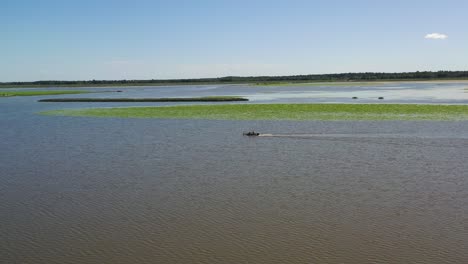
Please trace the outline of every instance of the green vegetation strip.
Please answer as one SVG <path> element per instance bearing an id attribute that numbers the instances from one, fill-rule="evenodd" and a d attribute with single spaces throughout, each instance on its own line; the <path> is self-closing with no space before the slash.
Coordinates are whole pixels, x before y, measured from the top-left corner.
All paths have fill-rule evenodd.
<path id="1" fill-rule="evenodd" d="M 142 118 L 177 119 L 200 119 L 223 120 L 442 120 L 446 121 L 455 120 L 468 120 L 468 105 L 423 105 L 401 104 L 236 104 L 232 105 L 203 105 L 156 107 L 105 108 L 97 108 L 73 110 L 61 110 L 42 112 L 47 115 L 74 116 L 105 117 Z"/>
<path id="2" fill-rule="evenodd" d="M 240 97 L 224 96 L 211 96 L 207 97 L 185 98 L 64 98 L 44 99 L 38 101 L 40 102 L 217 102 L 240 101 L 248 101 L 248 99 Z"/>
<path id="3" fill-rule="evenodd" d="M 66 90 L 52 90 L 50 91 L 0 91 L 0 97 L 24 96 L 34 96 L 53 95 L 74 94 L 77 94 L 90 93 L 86 91 Z"/>
<path id="4" fill-rule="evenodd" d="M 340 87 L 347 86 L 345 87 L 366 86 L 380 86 L 390 83 L 388 82 L 260 82 L 253 85 L 258 86 L 300 86 L 327 87 L 331 86 L 334 87 Z"/>

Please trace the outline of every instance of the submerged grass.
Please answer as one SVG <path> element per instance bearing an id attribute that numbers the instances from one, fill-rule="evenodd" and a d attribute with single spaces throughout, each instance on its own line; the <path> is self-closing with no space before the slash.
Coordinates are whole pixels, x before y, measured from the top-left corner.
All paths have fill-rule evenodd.
<path id="1" fill-rule="evenodd" d="M 241 101 L 248 101 L 248 99 L 246 98 L 231 96 L 209 96 L 207 97 L 202 97 L 186 98 L 188 97 L 180 98 L 62 98 L 44 99 L 38 101 L 40 102 L 218 102 Z"/>
<path id="2" fill-rule="evenodd" d="M 233 105 L 194 105 L 159 107 L 139 107 L 117 108 L 97 108 L 73 110 L 59 110 L 44 112 L 42 114 L 50 115 L 71 116 L 108 117 L 139 118 L 182 119 L 239 120 L 442 120 L 446 121 L 455 120 L 468 120 L 468 105 L 423 105 L 401 104 L 235 104 Z"/>
<path id="3" fill-rule="evenodd" d="M 86 91 L 68 90 L 54 90 L 52 91 L 0 91 L 0 97 L 24 96 L 33 96 L 52 95 L 73 94 L 77 94 L 90 93 Z"/>

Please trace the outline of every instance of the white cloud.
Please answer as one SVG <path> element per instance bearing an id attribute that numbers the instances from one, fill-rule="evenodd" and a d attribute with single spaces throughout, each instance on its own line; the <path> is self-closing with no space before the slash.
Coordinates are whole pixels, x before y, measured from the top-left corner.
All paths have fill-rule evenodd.
<path id="1" fill-rule="evenodd" d="M 432 34 L 428 34 L 424 37 L 427 39 L 432 39 L 443 40 L 448 38 L 448 36 L 444 34 L 436 33 L 430 33 Z"/>

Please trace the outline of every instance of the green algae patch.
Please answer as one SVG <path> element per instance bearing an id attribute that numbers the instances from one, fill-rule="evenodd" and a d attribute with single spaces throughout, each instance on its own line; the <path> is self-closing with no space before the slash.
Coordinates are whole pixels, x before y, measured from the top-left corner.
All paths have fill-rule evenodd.
<path id="1" fill-rule="evenodd" d="M 198 119 L 221 120 L 315 120 L 428 120 L 450 121 L 459 120 L 468 120 L 468 105 L 426 105 L 404 104 L 231 104 L 227 105 L 195 105 L 152 107 L 95 108 L 58 110 L 43 112 L 40 114 L 63 116 L 102 117 L 125 118 L 146 118 L 169 119 Z"/>
<path id="2" fill-rule="evenodd" d="M 231 96 L 209 96 L 207 97 L 197 97 L 189 98 L 185 97 L 175 98 L 62 98 L 44 99 L 38 101 L 40 102 L 219 102 L 242 101 L 248 101 L 248 99 L 246 98 Z"/>
<path id="3" fill-rule="evenodd" d="M 0 91 L 0 97 L 4 97 L 23 96 L 36 96 L 53 95 L 74 94 L 79 94 L 90 93 L 86 91 L 68 90 L 52 90 L 50 91 Z"/>

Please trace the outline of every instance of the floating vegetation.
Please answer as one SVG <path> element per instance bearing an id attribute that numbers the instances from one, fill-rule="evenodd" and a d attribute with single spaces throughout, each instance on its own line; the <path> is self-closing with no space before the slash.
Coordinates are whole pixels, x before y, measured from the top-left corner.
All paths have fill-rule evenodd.
<path id="1" fill-rule="evenodd" d="M 200 119 L 223 120 L 377 120 L 439 120 L 443 121 L 456 120 L 468 120 L 468 105 L 427 105 L 405 104 L 228 104 L 222 105 L 188 105 L 180 106 L 146 107 L 105 108 L 75 109 L 59 110 L 44 112 L 41 114 L 68 116 L 111 117 L 140 118 L 179 119 Z"/>
<path id="2" fill-rule="evenodd" d="M 0 91 L 0 97 L 4 97 L 23 96 L 37 96 L 52 95 L 73 94 L 78 94 L 91 93 L 86 91 L 68 90 L 52 90 L 50 91 Z"/>
<path id="3" fill-rule="evenodd" d="M 44 99 L 38 101 L 40 102 L 218 102 L 241 101 L 248 101 L 248 99 L 246 98 L 230 96 L 210 96 L 206 97 L 184 98 L 62 98 Z"/>

